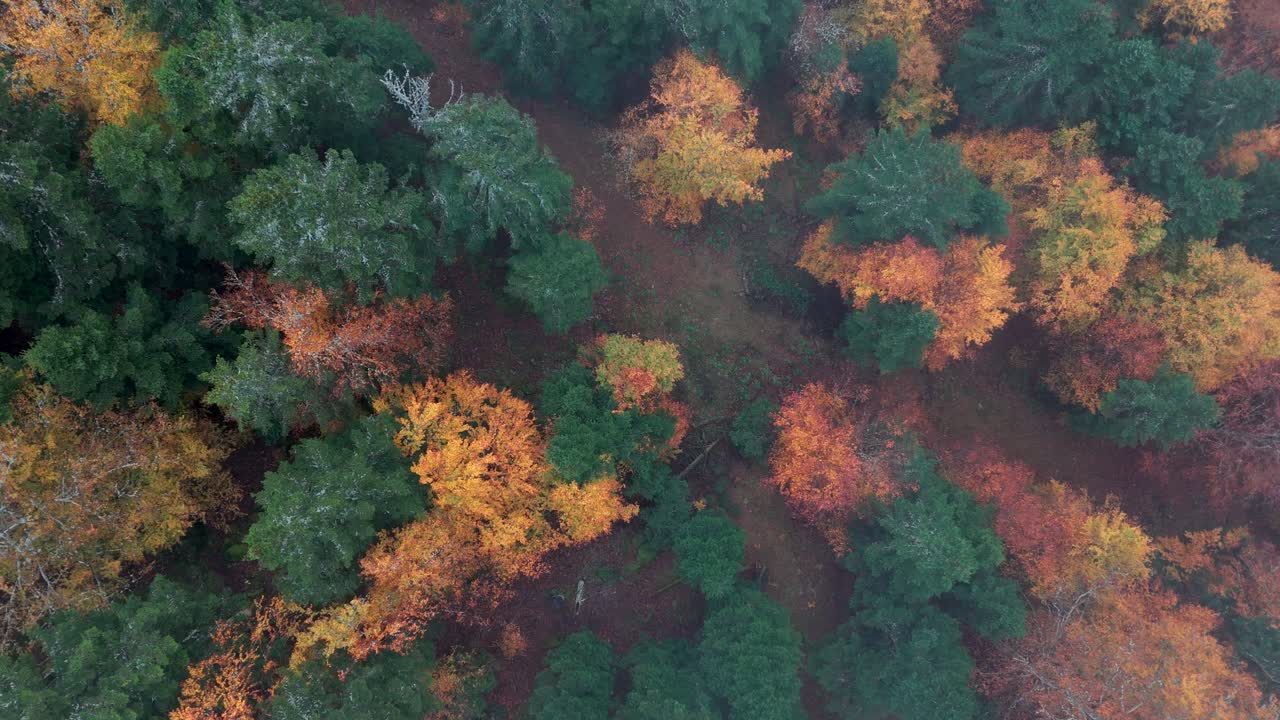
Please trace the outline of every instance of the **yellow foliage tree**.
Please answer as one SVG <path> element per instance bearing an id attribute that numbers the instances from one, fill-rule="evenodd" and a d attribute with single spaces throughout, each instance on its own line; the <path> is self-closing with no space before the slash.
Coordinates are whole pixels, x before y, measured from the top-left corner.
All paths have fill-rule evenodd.
<path id="1" fill-rule="evenodd" d="M 916 34 L 901 42 L 898 57 L 898 77 L 881 103 L 880 112 L 886 124 L 890 126 L 901 126 L 909 132 L 915 132 L 918 128 L 943 124 L 954 116 L 957 110 L 952 91 L 941 85 L 942 57 L 931 40 L 925 34 Z"/>
<path id="2" fill-rule="evenodd" d="M 1216 32 L 1226 27 L 1231 15 L 1230 0 L 1150 0 L 1142 15 L 1145 24 L 1159 22 L 1168 27 L 1195 35 L 1200 35 Z"/>
<path id="3" fill-rule="evenodd" d="M 1244 131 L 1237 134 L 1230 145 L 1221 149 L 1217 161 L 1217 167 L 1221 170 L 1229 169 L 1238 176 L 1246 176 L 1256 171 L 1260 164 L 1260 157 L 1266 157 L 1271 159 L 1280 158 L 1280 124 L 1260 129 Z"/>
<path id="4" fill-rule="evenodd" d="M 143 30 L 132 21 L 118 0 L 9 0 L 0 16 L 0 51 L 14 59 L 12 92 L 26 94 L 49 92 L 68 107 L 85 111 L 94 121 L 118 125 L 140 110 L 152 99 L 154 92 L 152 72 L 159 62 L 160 41 L 156 34 Z"/>
<path id="5" fill-rule="evenodd" d="M 621 129 L 614 135 L 621 155 L 640 196 L 641 207 L 650 220 L 658 218 L 671 225 L 700 222 L 704 204 L 711 199 L 721 205 L 761 199 L 764 191 L 756 184 L 767 176 L 770 166 L 790 156 L 786 150 L 766 150 L 754 147 L 757 111 L 747 105 L 740 86 L 713 65 L 702 62 L 685 49 L 656 67 L 649 100 L 624 114 Z"/>
<path id="6" fill-rule="evenodd" d="M 1159 273 L 1127 294 L 1125 307 L 1133 316 L 1147 319 L 1159 329 L 1168 347 L 1168 360 L 1175 370 L 1192 375 L 1201 391 L 1213 390 L 1262 362 L 1280 358 L 1280 274 L 1267 264 L 1251 258 L 1238 246 L 1218 248 L 1210 240 L 1189 245 L 1185 266 L 1181 269 Z"/>

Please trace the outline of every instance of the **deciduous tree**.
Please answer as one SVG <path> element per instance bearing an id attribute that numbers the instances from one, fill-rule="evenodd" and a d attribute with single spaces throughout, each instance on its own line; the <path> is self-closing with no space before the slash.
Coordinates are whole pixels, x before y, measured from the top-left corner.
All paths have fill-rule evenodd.
<path id="1" fill-rule="evenodd" d="M 154 100 L 154 84 L 151 74 L 159 62 L 160 38 L 141 27 L 117 0 L 17 0 L 6 4 L 6 12 L 0 19 L 0 51 L 13 58 L 14 91 L 26 94 L 49 92 L 68 107 L 85 111 L 94 121 L 120 125 Z"/>
<path id="2" fill-rule="evenodd" d="M 1148 321 L 1117 315 L 1109 315 L 1092 324 L 1083 332 L 1059 337 L 1056 342 L 1055 352 L 1044 378 L 1047 385 L 1063 402 L 1077 405 L 1096 413 L 1105 394 L 1115 390 L 1123 377 L 1150 382 L 1163 361 L 1165 345 L 1158 329 Z"/>
<path id="3" fill-rule="evenodd" d="M 649 408 L 663 396 L 671 393 L 675 385 L 685 375 L 678 348 L 674 343 L 655 339 L 643 340 L 635 336 L 619 334 L 598 336 L 594 344 L 582 347 L 581 354 L 588 365 L 594 367 L 596 378 L 601 385 L 612 389 L 619 411 L 632 407 Z"/>
<path id="4" fill-rule="evenodd" d="M 747 105 L 740 87 L 711 64 L 704 63 L 685 50 L 656 67 L 649 100 L 628 112 L 615 138 L 625 164 L 641 198 L 642 209 L 650 219 L 660 218 L 671 225 L 700 222 L 704 204 L 711 199 L 722 205 L 762 199 L 763 193 L 757 183 L 767 176 L 770 166 L 790 156 L 786 150 L 765 150 L 755 147 L 756 110 Z"/>
<path id="5" fill-rule="evenodd" d="M 1209 34 L 1225 28 L 1231 16 L 1230 0 L 1151 0 L 1144 9 L 1150 22 L 1159 22 L 1167 28 L 1196 35 Z"/>

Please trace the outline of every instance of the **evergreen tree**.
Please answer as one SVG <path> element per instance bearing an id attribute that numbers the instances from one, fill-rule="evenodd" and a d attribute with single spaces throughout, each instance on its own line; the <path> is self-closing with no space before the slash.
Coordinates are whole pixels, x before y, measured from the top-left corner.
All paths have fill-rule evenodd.
<path id="1" fill-rule="evenodd" d="M 801 657 L 801 636 L 791 625 L 786 610 L 758 590 L 740 588 L 710 609 L 705 619 L 698 647 L 698 666 L 708 688 L 727 704 L 731 720 L 799 720 L 805 716 L 800 699 L 801 684 L 798 673 Z"/>
<path id="2" fill-rule="evenodd" d="M 676 568 L 677 574 L 683 581 L 696 587 L 710 600 L 716 600 L 726 597 L 733 589 L 737 576 L 743 569 L 745 535 L 741 529 L 723 514 L 702 510 L 694 515 L 675 536 Z"/>
<path id="3" fill-rule="evenodd" d="M 963 165 L 959 147 L 932 138 L 925 128 L 909 136 L 900 128 L 876 133 L 863 151 L 829 167 L 839 175 L 829 189 L 808 202 L 808 210 L 819 217 L 835 220 L 832 240 L 857 245 L 879 242 L 896 242 L 908 234 L 944 249 L 956 233 L 964 231 L 995 235 L 1005 234 L 1004 217 L 1009 213 L 1009 206 Z"/>
<path id="4" fill-rule="evenodd" d="M 1192 376 L 1174 372 L 1164 365 L 1150 381 L 1128 378 L 1122 379 L 1116 389 L 1105 394 L 1098 412 L 1092 415 L 1079 415 L 1076 419 L 1078 428 L 1109 438 L 1123 447 L 1139 446 L 1152 441 L 1163 448 L 1189 440 L 1200 430 L 1214 425 L 1222 412 L 1213 397 L 1197 392 Z"/>
<path id="5" fill-rule="evenodd" d="M 432 643 L 420 639 L 405 653 L 387 651 L 375 655 L 360 663 L 354 663 L 344 658 L 331 660 L 328 664 L 314 660 L 296 672 L 288 673 L 280 683 L 269 704 L 266 717 L 270 720 L 421 720 L 440 709 L 440 702 L 432 695 L 431 672 L 435 664 Z"/>
<path id="6" fill-rule="evenodd" d="M 730 440 L 742 455 L 749 460 L 764 460 L 773 441 L 773 416 L 778 410 L 777 404 L 761 396 L 743 407 L 734 418 L 729 435 Z"/>
<path id="7" fill-rule="evenodd" d="M 865 309 L 852 311 L 844 320 L 838 332 L 845 343 L 847 354 L 862 364 L 878 367 L 881 373 L 891 373 L 908 367 L 921 368 L 925 349 L 933 340 L 940 325 L 937 315 L 921 308 L 917 303 L 882 303 L 874 296 Z"/>
<path id="8" fill-rule="evenodd" d="M 295 602 L 320 605 L 347 598 L 360 585 L 356 562 L 381 531 L 402 524 L 423 512 L 425 493 L 409 470 L 408 462 L 393 443 L 394 423 L 388 416 L 369 416 L 340 434 L 304 441 L 297 446 L 293 460 L 266 474 L 261 492 L 255 497 L 262 511 L 246 536 L 250 556 L 268 569 L 279 571 L 275 581 L 282 593 Z"/>
<path id="9" fill-rule="evenodd" d="M 230 202 L 230 217 L 242 228 L 234 242 L 263 262 L 270 262 L 272 275 L 292 282 L 315 284 L 327 289 L 340 290 L 353 282 L 366 300 L 382 287 L 396 294 L 412 294 L 426 288 L 433 268 L 431 256 L 423 257 L 423 249 L 431 246 L 434 230 L 425 216 L 426 200 L 419 192 L 405 188 L 389 188 L 385 170 L 379 164 L 360 165 L 349 151 L 330 150 L 322 160 L 309 150 L 288 157 L 280 164 L 254 172 L 245 182 L 241 193 Z"/>
<path id="10" fill-rule="evenodd" d="M 1243 179 L 1245 189 L 1240 216 L 1234 221 L 1228 223 L 1222 237 L 1227 242 L 1243 245 L 1252 255 L 1270 262 L 1272 266 L 1280 269 L 1280 161 L 1267 159 L 1262 161 L 1256 171 Z"/>
<path id="11" fill-rule="evenodd" d="M 667 23 L 696 53 L 713 56 L 724 69 L 747 85 L 754 83 L 776 62 L 790 35 L 791 29 L 802 7 L 802 0 L 658 0 L 667 15 Z"/>
<path id="12" fill-rule="evenodd" d="M 110 317 L 92 310 L 83 310 L 72 325 L 51 326 L 44 329 L 23 357 L 27 363 L 41 374 L 60 394 L 104 408 L 117 399 L 131 399 L 140 403 L 153 399 L 170 408 L 177 406 L 182 394 L 212 364 L 208 347 L 213 342 L 212 335 L 199 324 L 209 306 L 204 296 L 189 294 L 176 301 L 161 302 L 136 284 L 129 288 L 125 305 L 119 315 Z"/>
<path id="13" fill-rule="evenodd" d="M 508 277 L 507 292 L 527 303 L 539 318 L 548 333 L 561 335 L 591 315 L 593 295 L 607 285 L 607 274 L 594 247 L 589 243 L 562 232 L 551 235 L 512 257 Z"/>
<path id="14" fill-rule="evenodd" d="M 986 125 L 1005 126 L 1021 123 L 1070 124 L 1087 119 L 1097 89 L 1094 84 L 1114 40 L 1114 24 L 1109 6 L 1090 0 L 994 0 L 989 13 L 964 35 L 947 78 L 964 112 Z"/>
<path id="15" fill-rule="evenodd" d="M 697 657 L 694 651 L 686 642 L 678 640 L 658 643 L 646 640 L 636 645 L 622 660 L 622 666 L 627 669 L 630 680 L 630 688 L 616 717 L 620 720 L 717 720 L 723 716 L 716 711 L 711 697 L 704 687 L 696 665 Z"/>
<path id="16" fill-rule="evenodd" d="M 615 659 L 611 647 L 589 631 L 585 630 L 568 636 L 547 655 L 544 670 L 538 675 L 537 684 L 529 700 L 528 711 L 532 720 L 604 720 L 608 718 L 614 681 Z"/>
<path id="17" fill-rule="evenodd" d="M 861 82 L 861 89 L 852 99 L 852 105 L 860 112 L 870 115 L 877 115 L 880 102 L 890 90 L 898 76 L 898 45 L 892 37 L 886 37 L 866 44 L 848 58 L 848 68 Z"/>

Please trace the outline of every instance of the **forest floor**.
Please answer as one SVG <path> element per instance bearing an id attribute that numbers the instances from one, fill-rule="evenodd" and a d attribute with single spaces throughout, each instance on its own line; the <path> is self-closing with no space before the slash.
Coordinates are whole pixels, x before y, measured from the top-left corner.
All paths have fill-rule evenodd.
<path id="1" fill-rule="evenodd" d="M 407 26 L 436 62 L 434 89 L 447 94 L 450 80 L 469 93 L 502 94 L 535 119 L 541 139 L 579 186 L 589 188 L 606 211 L 603 231 L 595 243 L 613 278 L 598 300 L 595 318 L 566 338 L 552 338 L 501 294 L 501 270 L 454 267 L 446 279 L 458 305 L 455 364 L 532 399 L 542 376 L 572 358 L 576 346 L 602 330 L 660 337 L 680 343 L 687 373 L 683 398 L 693 407 L 696 429 L 673 464 L 679 470 L 727 430 L 726 418 L 757 394 L 774 398 L 816 378 L 872 383 L 882 404 L 917 404 L 929 419 L 924 443 L 938 451 L 962 448 L 980 437 L 1049 478 L 1087 489 L 1096 499 L 1110 494 L 1157 533 L 1186 527 L 1189 509 L 1162 507 L 1153 486 L 1144 481 L 1139 454 L 1067 430 L 1059 416 L 1034 397 L 1034 381 L 1019 352 L 1032 328 L 1016 318 L 973 358 L 932 374 L 914 372 L 885 381 L 839 358 L 830 338 L 839 303 L 792 267 L 811 224 L 799 210 L 800 201 L 814 192 L 820 169 L 831 159 L 794 144 L 782 91 L 757 93 L 762 145 L 792 149 L 797 156 L 777 168 L 767 185 L 765 203 L 713 211 L 696 231 L 677 231 L 650 224 L 620 185 L 605 137 L 609 129 L 563 102 L 512 97 L 502 91 L 498 69 L 477 57 L 462 29 L 435 14 L 436 3 L 417 0 L 346 0 L 349 12 L 379 11 Z M 526 652 L 499 662 L 496 700 L 517 718 L 550 644 L 566 633 L 589 626 L 622 652 L 643 636 L 693 636 L 700 624 L 701 598 L 674 580 L 671 556 L 639 557 L 638 531 L 628 527 L 587 546 L 564 551 L 550 558 L 550 573 L 525 587 L 489 630 L 466 639 L 469 646 L 494 648 L 502 624 L 517 623 L 529 644 Z M 689 477 L 695 495 L 725 508 L 746 531 L 748 572 L 786 609 L 811 648 L 845 620 L 852 579 L 819 534 L 793 518 L 776 492 L 761 483 L 768 469 L 740 460 L 724 440 Z M 820 691 L 806 678 L 806 700 L 811 717 L 822 717 Z M 586 599 L 580 614 L 571 610 L 578 580 L 585 581 Z M 1274 0 L 1257 0 L 1251 6 L 1274 8 Z"/>

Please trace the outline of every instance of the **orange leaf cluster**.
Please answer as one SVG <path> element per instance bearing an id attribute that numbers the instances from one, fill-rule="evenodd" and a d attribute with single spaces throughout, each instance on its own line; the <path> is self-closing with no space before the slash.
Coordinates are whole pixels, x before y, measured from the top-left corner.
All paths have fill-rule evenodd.
<path id="1" fill-rule="evenodd" d="M 158 36 L 137 26 L 118 0 L 9 0 L 0 16 L 0 53 L 15 59 L 12 73 L 14 94 L 51 93 L 68 107 L 85 111 L 94 121 L 120 125 L 154 99 L 153 71 L 159 63 L 160 43 Z"/>
<path id="2" fill-rule="evenodd" d="M 442 363 L 452 332 L 450 321 L 452 305 L 447 297 L 437 300 L 425 295 L 414 299 L 375 297 L 375 305 L 364 306 L 347 303 L 339 308 L 325 292 L 313 286 L 298 289 L 285 283 L 269 281 L 261 272 L 253 271 L 240 276 L 230 271 L 224 293 L 214 293 L 213 306 L 204 323 L 216 329 L 238 324 L 254 328 L 272 327 L 281 333 L 295 373 L 318 380 L 333 376 L 335 393 L 349 389 L 360 394 L 397 381 L 405 374 L 431 371 Z"/>
<path id="3" fill-rule="evenodd" d="M 778 434 L 770 456 L 771 475 L 764 481 L 779 490 L 792 510 L 821 530 L 838 553 L 847 548 L 846 525 L 871 500 L 893 498 L 904 489 L 896 480 L 893 471 L 900 459 L 897 444 L 898 433 L 891 427 L 871 417 L 864 406 L 866 395 L 865 388 L 850 395 L 814 382 L 787 396 L 774 419 Z"/>
<path id="4" fill-rule="evenodd" d="M 201 515 L 235 506 L 237 492 L 220 465 L 229 450 L 213 429 L 183 417 L 173 417 L 151 406 L 134 411 L 96 414 L 42 386 L 27 386 L 12 400 L 13 421 L 0 427 L 0 458 L 4 459 L 0 490 L 0 600 L 0 641 L 53 611 L 68 608 L 86 611 L 104 603 L 126 581 L 126 566 L 174 544 Z"/>
<path id="5" fill-rule="evenodd" d="M 291 639 L 313 617 L 310 612 L 276 598 L 257 600 L 252 617 L 240 622 L 219 621 L 211 637 L 216 649 L 213 654 L 189 667 L 188 676 L 181 685 L 179 705 L 169 716 L 169 720 L 255 720 L 273 692 L 281 668 L 272 658 L 273 645 Z"/>
<path id="6" fill-rule="evenodd" d="M 1082 720 L 1123 717 L 1138 720 L 1202 719 L 1227 720 L 1256 720 L 1277 715 L 1276 706 L 1265 703 L 1254 679 L 1235 663 L 1230 651 L 1213 636 L 1219 618 L 1205 607 L 1179 603 L 1172 594 L 1137 588 L 1112 595 L 1066 619 L 1043 610 L 1032 618 L 1028 634 L 1007 651 L 982 684 L 1014 699 L 1034 716 Z"/>
<path id="7" fill-rule="evenodd" d="M 1260 129 L 1244 131 L 1236 135 L 1230 145 L 1222 148 L 1217 159 L 1218 170 L 1230 170 L 1237 176 L 1246 176 L 1256 171 L 1260 164 L 1261 158 L 1275 159 L 1280 158 L 1280 124 Z"/>
<path id="8" fill-rule="evenodd" d="M 386 647 L 401 649 L 413 641 L 431 620 L 445 616 L 472 623 L 485 623 L 488 613 L 509 594 L 512 582 L 542 573 L 544 555 L 559 547 L 587 542 L 608 532 L 614 522 L 630 520 L 639 509 L 622 501 L 619 481 L 607 476 L 581 487 L 558 480 L 545 458 L 545 444 L 529 404 L 464 372 L 416 385 L 388 390 L 376 403 L 380 411 L 396 413 L 401 425 L 395 441 L 414 460 L 413 471 L 432 491 L 434 507 L 427 515 L 382 538 L 360 563 L 370 586 L 367 595 L 314 627 L 302 646 L 321 644 L 346 648 L 359 659 Z"/>
<path id="9" fill-rule="evenodd" d="M 941 84 L 942 57 L 930 39 L 923 34 L 913 36 L 900 44 L 898 56 L 898 76 L 880 105 L 880 114 L 887 125 L 903 127 L 908 132 L 915 132 L 918 128 L 940 125 L 951 119 L 958 112 L 952 91 Z"/>
<path id="10" fill-rule="evenodd" d="M 705 202 L 712 199 L 721 205 L 761 199 L 764 193 L 756 184 L 767 176 L 770 166 L 790 156 L 786 150 L 764 150 L 754 146 L 758 111 L 746 105 L 741 88 L 712 64 L 703 63 L 687 50 L 682 50 L 655 68 L 649 101 L 625 113 L 616 141 L 638 191 L 642 210 L 650 220 L 660 218 L 671 225 L 699 223 Z"/>
<path id="11" fill-rule="evenodd" d="M 925 23 L 931 12 L 931 0 L 863 0 L 852 7 L 838 11 L 837 15 L 857 38 L 865 42 L 891 37 L 901 45 L 922 34 Z"/>
<path id="12" fill-rule="evenodd" d="M 991 246 L 980 238 L 962 237 L 952 243 L 945 254 L 932 247 L 925 247 L 909 236 L 898 243 L 876 244 L 856 250 L 836 245 L 830 241 L 831 224 L 825 224 L 804 243 L 798 265 L 823 283 L 833 282 L 854 307 L 864 307 L 873 296 L 888 302 L 914 302 L 935 313 L 939 318 L 940 326 L 934 341 L 925 352 L 925 363 L 931 369 L 938 369 L 951 360 L 963 357 L 974 347 L 985 343 L 1017 307 L 1009 277 L 1013 269 L 1012 264 L 1004 258 L 1002 245 Z"/>
<path id="13" fill-rule="evenodd" d="M 1226 27 L 1231 15 L 1230 0 L 1149 0 L 1141 15 L 1145 25 L 1157 21 L 1168 27 L 1187 32 L 1192 35 L 1202 35 L 1216 32 Z"/>

